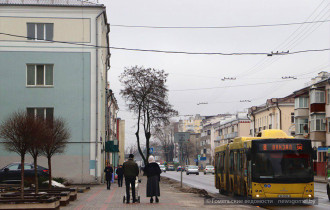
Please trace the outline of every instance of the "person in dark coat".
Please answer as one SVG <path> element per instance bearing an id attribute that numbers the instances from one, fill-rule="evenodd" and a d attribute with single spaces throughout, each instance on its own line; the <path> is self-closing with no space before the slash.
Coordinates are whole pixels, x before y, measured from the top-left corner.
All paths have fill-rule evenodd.
<path id="1" fill-rule="evenodd" d="M 147 179 L 147 197 L 151 197 L 150 199 L 150 203 L 153 203 L 153 196 L 155 196 L 155 200 L 157 204 L 159 201 L 158 197 L 160 196 L 160 189 L 159 185 L 161 170 L 159 166 L 155 161 L 153 156 L 151 156 L 148 158 L 148 162 L 150 162 L 145 166 L 144 171 L 146 174 L 148 178 Z"/>
<path id="2" fill-rule="evenodd" d="M 118 187 L 122 187 L 123 178 L 124 172 L 121 164 L 118 169 L 117 167 L 116 173 L 118 176 Z"/>
<path id="3" fill-rule="evenodd" d="M 111 183 L 112 177 L 113 169 L 109 163 L 108 163 L 104 170 L 104 171 L 106 174 L 107 189 L 110 190 Z"/>
<path id="4" fill-rule="evenodd" d="M 133 203 L 137 202 L 136 201 L 135 190 L 135 180 L 139 173 L 139 168 L 137 164 L 137 163 L 134 162 L 134 155 L 132 154 L 129 155 L 129 160 L 123 163 L 123 170 L 125 178 L 126 191 L 127 203 L 131 202 L 130 201 L 130 187 L 131 185 L 132 193 Z"/>

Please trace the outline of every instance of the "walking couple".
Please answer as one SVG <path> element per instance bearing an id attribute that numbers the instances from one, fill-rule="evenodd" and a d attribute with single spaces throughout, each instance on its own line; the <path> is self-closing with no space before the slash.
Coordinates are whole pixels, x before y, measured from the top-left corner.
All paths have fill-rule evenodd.
<path id="1" fill-rule="evenodd" d="M 155 202 L 158 203 L 159 201 L 160 191 L 159 184 L 161 171 L 153 156 L 150 156 L 148 160 L 148 164 L 145 166 L 144 171 L 148 178 L 147 181 L 147 197 L 150 197 L 150 203 L 153 203 L 153 197 L 155 197 Z M 131 154 L 129 156 L 129 160 L 124 163 L 123 166 L 123 170 L 125 178 L 126 190 L 127 203 L 131 202 L 130 201 L 130 185 L 132 190 L 133 203 L 137 202 L 136 201 L 135 188 L 135 182 L 136 178 L 139 174 L 139 169 L 138 165 L 134 162 L 134 156 L 135 155 Z"/>

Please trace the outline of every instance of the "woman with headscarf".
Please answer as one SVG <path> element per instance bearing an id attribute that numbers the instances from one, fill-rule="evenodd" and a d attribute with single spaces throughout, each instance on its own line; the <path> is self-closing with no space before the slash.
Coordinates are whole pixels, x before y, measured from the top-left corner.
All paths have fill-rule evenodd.
<path id="1" fill-rule="evenodd" d="M 155 200 L 157 204 L 159 201 L 158 197 L 160 196 L 160 189 L 159 185 L 161 170 L 159 166 L 155 161 L 154 157 L 153 156 L 149 156 L 148 160 L 148 164 L 145 166 L 144 171 L 146 174 L 148 178 L 147 181 L 147 197 L 151 197 L 150 199 L 150 203 L 153 203 L 153 196 L 155 196 Z"/>

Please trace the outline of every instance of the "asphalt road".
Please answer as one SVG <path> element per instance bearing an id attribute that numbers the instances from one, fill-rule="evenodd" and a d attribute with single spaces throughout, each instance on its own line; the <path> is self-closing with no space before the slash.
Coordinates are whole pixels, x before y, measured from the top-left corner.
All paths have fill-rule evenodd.
<path id="1" fill-rule="evenodd" d="M 220 192 L 214 187 L 214 175 L 210 174 L 204 175 L 203 173 L 199 173 L 199 175 L 192 174 L 187 176 L 184 172 L 183 175 L 183 183 L 189 186 L 201 189 L 205 189 L 207 191 L 211 193 L 216 193 Z M 304 208 L 323 209 L 330 209 L 330 202 L 328 199 L 326 189 L 326 184 L 324 183 L 316 183 L 315 181 L 314 188 L 315 194 L 314 194 L 317 199 L 318 197 L 318 205 L 313 206 L 309 206 L 277 207 L 266 207 L 269 209 L 300 209 Z M 165 172 L 167 173 L 162 173 L 161 175 L 175 180 L 180 181 L 180 172 L 170 171 Z"/>

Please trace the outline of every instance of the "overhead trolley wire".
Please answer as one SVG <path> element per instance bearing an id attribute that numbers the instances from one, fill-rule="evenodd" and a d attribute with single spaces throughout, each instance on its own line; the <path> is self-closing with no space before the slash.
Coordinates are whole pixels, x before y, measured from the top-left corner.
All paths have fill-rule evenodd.
<path id="1" fill-rule="evenodd" d="M 241 28 L 250 28 L 267 27 L 286 26 L 294 25 L 311 24 L 317 23 L 330 22 L 330 20 L 321 20 L 317 21 L 299 22 L 289 23 L 269 24 L 251 25 L 231 26 L 156 26 L 136 25 L 129 25 L 113 24 L 109 26 L 111 27 L 115 27 L 134 28 L 139 28 L 158 29 L 222 29 Z"/>
<path id="2" fill-rule="evenodd" d="M 96 48 L 108 48 L 118 50 L 132 51 L 147 52 L 161 53 L 178 54 L 200 55 L 225 55 L 229 56 L 236 55 L 269 55 L 269 53 L 265 52 L 236 52 L 232 53 L 214 52 L 195 52 L 181 51 L 161 50 L 145 49 L 131 48 L 104 46 L 100 46 L 89 44 L 78 43 L 61 41 L 49 40 L 44 40 L 45 42 L 56 43 L 69 44 L 71 45 L 84 46 Z M 274 55 L 284 55 L 295 54 L 311 52 L 330 51 L 330 48 L 325 48 L 323 49 L 317 49 L 303 50 L 291 52 L 285 52 L 273 54 Z M 4 35 L 9 36 L 23 38 L 29 38 L 31 39 L 33 37 L 30 37 L 0 32 L 0 35 Z"/>

